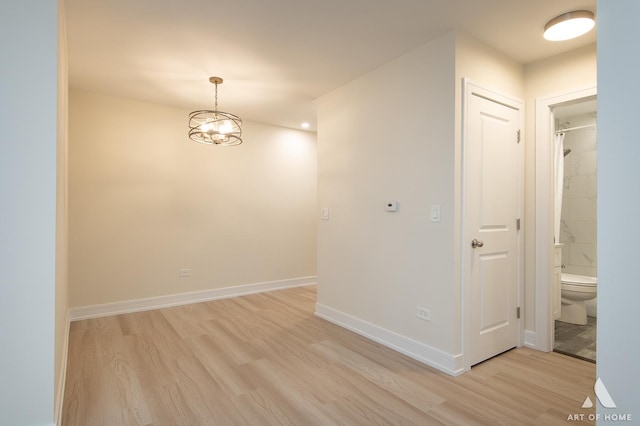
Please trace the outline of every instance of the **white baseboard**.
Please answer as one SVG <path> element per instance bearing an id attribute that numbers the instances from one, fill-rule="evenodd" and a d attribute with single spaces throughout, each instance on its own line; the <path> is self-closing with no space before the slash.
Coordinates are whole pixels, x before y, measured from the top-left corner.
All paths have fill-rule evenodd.
<path id="1" fill-rule="evenodd" d="M 70 312 L 68 308 L 65 317 L 65 327 L 62 354 L 60 362 L 61 362 L 57 387 L 57 392 L 54 410 L 55 421 L 54 425 L 62 425 L 62 415 L 64 395 L 66 384 L 67 361 L 68 357 L 69 336 L 70 330 Z"/>
<path id="2" fill-rule="evenodd" d="M 452 376 L 457 376 L 464 372 L 463 358 L 461 354 L 456 355 L 452 355 L 407 337 L 401 335 L 334 309 L 320 304 L 316 304 L 315 315 L 319 317 L 356 333 L 412 358 Z"/>
<path id="3" fill-rule="evenodd" d="M 526 330 L 524 332 L 524 346 L 534 349 L 538 349 L 537 347 L 536 336 L 535 332 Z"/>
<path id="4" fill-rule="evenodd" d="M 242 285 L 201 291 L 146 298 L 91 306 L 70 308 L 70 320 L 73 321 L 156 309 L 227 298 L 271 291 L 316 284 L 316 276 L 298 278 Z"/>

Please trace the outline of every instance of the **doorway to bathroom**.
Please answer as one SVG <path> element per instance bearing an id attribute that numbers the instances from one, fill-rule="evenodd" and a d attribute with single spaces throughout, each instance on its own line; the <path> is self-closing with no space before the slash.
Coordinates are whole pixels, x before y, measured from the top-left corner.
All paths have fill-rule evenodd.
<path id="1" fill-rule="evenodd" d="M 554 163 L 554 275 L 560 286 L 560 306 L 556 306 L 554 314 L 554 351 L 595 362 L 596 356 L 597 304 L 597 142 L 596 133 L 597 111 L 595 96 L 553 108 L 555 129 L 553 141 Z"/>
<path id="2" fill-rule="evenodd" d="M 596 106 L 597 87 L 590 87 L 536 99 L 536 168 L 535 289 L 534 293 L 535 333 L 529 340 L 529 345 L 543 351 L 553 351 L 556 345 L 556 340 L 574 356 L 595 360 L 595 320 L 591 330 L 576 328 L 588 326 L 586 299 L 593 299 L 597 289 L 596 235 L 595 227 L 589 231 L 581 221 L 596 220 L 596 209 L 595 176 L 588 176 L 597 170 L 597 150 L 589 150 L 587 145 L 568 146 L 577 143 L 581 132 L 591 132 L 593 147 L 597 147 L 595 136 Z M 566 159 L 566 172 L 573 174 L 579 170 L 581 177 L 571 177 L 565 182 L 565 171 L 558 168 L 565 165 Z M 570 180 L 574 184 L 554 203 L 559 189 L 563 191 Z M 590 315 L 597 315 L 592 301 L 589 310 Z M 575 337 L 582 339 L 582 344 L 567 341 Z M 593 353 L 585 352 L 586 347 L 593 348 Z M 564 241 L 568 242 L 563 254 Z M 566 139 L 568 147 L 561 144 Z M 556 336 L 556 322 L 559 328 Z M 561 205 L 556 211 L 555 204 Z M 562 198 L 570 199 L 563 203 Z M 588 190 L 593 192 L 587 197 Z"/>

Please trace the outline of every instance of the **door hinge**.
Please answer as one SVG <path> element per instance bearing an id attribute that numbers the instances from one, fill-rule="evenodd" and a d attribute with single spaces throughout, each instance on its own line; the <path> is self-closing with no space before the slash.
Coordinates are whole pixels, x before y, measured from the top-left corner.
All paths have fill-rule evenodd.
<path id="1" fill-rule="evenodd" d="M 521 229 L 521 221 L 519 217 L 517 220 L 516 218 L 516 229 L 519 230 Z"/>
<path id="2" fill-rule="evenodd" d="M 521 311 L 520 307 L 517 307 L 517 319 L 520 319 L 521 315 Z"/>
<path id="3" fill-rule="evenodd" d="M 520 143 L 521 139 L 521 130 L 519 130 L 521 129 L 517 130 L 517 143 Z"/>

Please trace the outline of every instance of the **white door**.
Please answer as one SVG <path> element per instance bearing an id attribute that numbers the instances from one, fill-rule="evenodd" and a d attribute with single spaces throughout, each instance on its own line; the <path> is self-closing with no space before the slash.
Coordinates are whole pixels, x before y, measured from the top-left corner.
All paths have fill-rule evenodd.
<path id="1" fill-rule="evenodd" d="M 518 345 L 519 287 L 519 257 L 518 221 L 520 190 L 520 127 L 522 104 L 467 83 L 466 98 L 463 171 L 464 175 L 463 252 L 463 272 L 468 304 L 464 315 L 468 315 L 466 331 L 471 335 L 465 342 L 470 346 L 464 350 L 471 366 Z"/>

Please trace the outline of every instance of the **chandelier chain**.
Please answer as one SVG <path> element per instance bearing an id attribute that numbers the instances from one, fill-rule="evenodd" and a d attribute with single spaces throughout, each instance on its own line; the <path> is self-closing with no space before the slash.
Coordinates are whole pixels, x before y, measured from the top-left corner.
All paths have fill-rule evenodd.
<path id="1" fill-rule="evenodd" d="M 216 81 L 215 86 L 215 111 L 218 111 L 218 84 Z"/>

